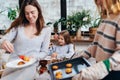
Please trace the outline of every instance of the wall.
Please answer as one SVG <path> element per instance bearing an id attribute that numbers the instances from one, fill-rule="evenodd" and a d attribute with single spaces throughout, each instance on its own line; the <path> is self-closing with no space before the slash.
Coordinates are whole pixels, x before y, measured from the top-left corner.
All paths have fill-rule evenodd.
<path id="1" fill-rule="evenodd" d="M 50 21 L 54 21 L 53 22 L 58 19 L 60 18 L 60 3 L 59 5 L 60 1 L 61 0 L 38 0 L 39 4 L 40 3 L 43 13 L 43 17 L 44 15 L 45 21 L 46 23 Z M 0 15 L 0 29 L 5 29 L 5 25 L 7 29 L 10 25 L 12 21 L 8 19 L 7 15 L 8 11 L 9 6 L 10 7 L 14 9 L 17 5 L 18 7 L 18 0 L 1 0 L 0 3 L 0 11 L 6 10 L 1 14 Z"/>
<path id="2" fill-rule="evenodd" d="M 0 29 L 5 29 L 5 25 L 6 27 L 10 27 L 9 26 L 11 22 L 8 18 L 7 16 L 7 12 L 9 7 L 14 8 L 15 8 L 18 3 L 18 0 L 1 0 L 0 3 L 0 11 L 4 11 L 4 12 L 0 14 Z"/>
<path id="3" fill-rule="evenodd" d="M 90 46 L 91 42 L 77 42 L 73 43 L 75 44 L 75 50 L 76 52 L 80 52 L 86 49 L 88 46 L 89 44 Z"/>
<path id="4" fill-rule="evenodd" d="M 67 8 L 68 6 L 67 10 L 67 14 L 70 15 L 74 13 L 74 12 L 81 11 L 84 9 L 85 10 L 90 10 L 90 15 L 91 13 L 92 20 L 96 20 L 94 19 L 99 17 L 99 16 L 97 8 L 95 4 L 94 0 L 67 0 Z M 80 29 L 83 31 L 88 31 L 89 28 L 83 27 Z M 91 25 L 85 25 L 89 27 Z"/>
<path id="5" fill-rule="evenodd" d="M 60 18 L 60 0 L 38 0 L 38 1 L 40 4 L 42 8 L 43 13 L 45 20 L 46 23 L 50 21 L 54 22 L 56 20 Z M 96 10 L 96 6 L 94 2 L 94 0 L 66 0 L 67 2 L 67 8 L 68 6 L 67 11 L 67 15 L 69 15 L 73 13 L 73 12 L 80 11 L 83 9 L 90 9 L 92 17 L 94 15 L 95 18 L 98 14 L 95 13 L 97 13 Z M 8 9 L 9 7 L 14 8 L 18 5 L 18 0 L 1 0 L 0 3 L 0 11 L 5 10 L 1 15 L 0 13 L 0 29 L 5 29 L 5 25 L 7 28 L 11 25 L 10 24 L 12 21 L 9 20 L 7 16 Z"/>

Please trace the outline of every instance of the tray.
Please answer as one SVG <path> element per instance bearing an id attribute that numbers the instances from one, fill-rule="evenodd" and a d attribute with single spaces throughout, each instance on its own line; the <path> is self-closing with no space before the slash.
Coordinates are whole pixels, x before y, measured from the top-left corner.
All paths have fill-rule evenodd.
<path id="1" fill-rule="evenodd" d="M 61 72 L 62 73 L 62 78 L 60 79 L 59 80 L 71 80 L 72 77 L 77 74 L 81 71 L 81 69 L 86 68 L 86 67 L 90 66 L 90 63 L 85 58 L 82 57 L 78 57 L 79 58 L 71 59 L 72 60 L 62 61 L 63 62 L 53 63 L 49 65 L 50 76 L 51 75 L 51 80 L 56 80 L 55 75 L 56 75 L 56 72 Z M 71 63 L 72 64 L 72 67 L 71 67 L 72 68 L 72 73 L 67 74 L 65 71 L 66 68 L 66 65 L 67 63 Z M 54 70 L 52 68 L 54 65 L 57 65 L 59 67 L 57 70 Z M 58 80 L 58 79 L 57 80 Z"/>

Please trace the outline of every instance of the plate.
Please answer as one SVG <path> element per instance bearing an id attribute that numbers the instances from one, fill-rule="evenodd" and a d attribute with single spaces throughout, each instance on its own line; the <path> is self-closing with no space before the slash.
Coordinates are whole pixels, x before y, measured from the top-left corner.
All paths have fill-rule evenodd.
<path id="1" fill-rule="evenodd" d="M 7 63 L 6 66 L 6 67 L 13 68 L 21 68 L 26 67 L 30 65 L 31 65 L 37 61 L 35 58 L 30 58 L 30 61 L 26 62 L 28 61 L 23 61 L 26 63 L 22 65 L 17 65 L 18 63 L 19 62 L 24 60 L 18 59 L 17 59 Z"/>

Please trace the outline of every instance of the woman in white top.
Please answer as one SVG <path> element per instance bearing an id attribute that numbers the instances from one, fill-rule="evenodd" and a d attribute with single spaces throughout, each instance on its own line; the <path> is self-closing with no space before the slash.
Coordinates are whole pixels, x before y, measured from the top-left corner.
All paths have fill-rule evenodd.
<path id="1" fill-rule="evenodd" d="M 64 30 L 60 32 L 58 36 L 58 41 L 57 39 L 58 42 L 56 43 L 58 44 L 53 46 L 53 50 L 52 55 L 51 53 L 52 58 L 61 58 L 59 59 L 66 58 L 70 58 L 74 53 L 74 46 L 70 38 L 70 35 L 68 31 L 66 30 Z"/>
<path id="2" fill-rule="evenodd" d="M 50 40 L 51 30 L 50 28 L 44 26 L 44 18 L 43 18 L 41 9 L 39 3 L 35 0 L 25 0 L 22 4 L 18 18 L 13 21 L 9 29 L 7 30 L 7 34 L 0 40 L 1 46 L 4 49 L 8 52 L 11 53 L 9 61 L 14 60 L 18 58 L 18 55 L 23 55 L 35 58 L 37 61 L 36 63 L 30 66 L 24 68 L 18 69 L 16 69 L 6 68 L 2 76 L 1 80 L 32 80 L 34 79 L 34 75 L 36 71 L 37 62 L 41 59 L 42 59 L 48 55 L 48 49 Z M 13 40 L 13 44 L 12 42 Z"/>

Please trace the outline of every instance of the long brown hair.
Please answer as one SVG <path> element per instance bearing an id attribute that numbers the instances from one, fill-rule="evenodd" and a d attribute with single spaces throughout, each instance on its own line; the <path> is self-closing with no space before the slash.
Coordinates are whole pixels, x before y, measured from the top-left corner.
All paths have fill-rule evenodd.
<path id="1" fill-rule="evenodd" d="M 25 1 L 23 0 L 19 0 L 19 9 L 21 9 L 22 3 Z"/>
<path id="2" fill-rule="evenodd" d="M 39 35 L 44 26 L 44 22 L 45 24 L 44 19 L 42 13 L 41 7 L 40 6 L 38 2 L 36 1 L 38 0 L 24 0 L 24 1 L 21 5 L 20 12 L 18 18 L 13 21 L 10 27 L 7 31 L 8 33 L 12 28 L 16 28 L 20 25 L 24 25 L 29 24 L 29 21 L 26 19 L 25 14 L 25 8 L 27 5 L 31 5 L 37 8 L 38 12 L 38 18 L 36 22 L 37 33 L 36 31 L 35 35 Z"/>
<path id="3" fill-rule="evenodd" d="M 72 43 L 72 40 L 71 40 L 69 32 L 66 30 L 64 30 L 60 32 L 59 35 L 63 36 L 64 39 L 66 44 L 68 44 Z"/>

